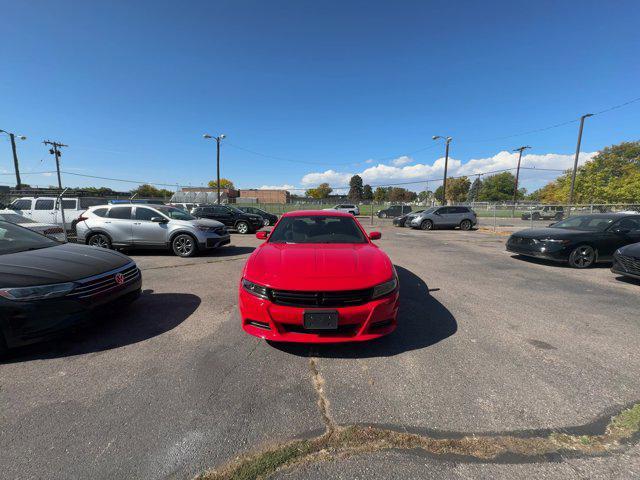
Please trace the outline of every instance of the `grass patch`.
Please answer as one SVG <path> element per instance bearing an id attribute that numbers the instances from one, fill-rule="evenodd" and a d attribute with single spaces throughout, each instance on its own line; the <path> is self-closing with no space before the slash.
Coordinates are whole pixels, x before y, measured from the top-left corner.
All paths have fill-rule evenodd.
<path id="1" fill-rule="evenodd" d="M 622 448 L 621 441 L 630 439 L 640 431 L 640 403 L 613 417 L 602 435 L 575 435 L 556 433 L 545 436 L 523 438 L 507 435 L 492 435 L 468 436 L 461 438 L 438 438 L 374 427 L 355 426 L 337 427 L 318 437 L 308 440 L 296 440 L 240 457 L 226 466 L 200 475 L 198 480 L 249 480 L 267 477 L 280 469 L 321 460 L 389 449 L 411 450 L 420 449 L 433 455 L 453 455 L 491 461 L 508 454 L 520 457 L 533 457 L 571 451 L 586 455 L 618 451 Z"/>

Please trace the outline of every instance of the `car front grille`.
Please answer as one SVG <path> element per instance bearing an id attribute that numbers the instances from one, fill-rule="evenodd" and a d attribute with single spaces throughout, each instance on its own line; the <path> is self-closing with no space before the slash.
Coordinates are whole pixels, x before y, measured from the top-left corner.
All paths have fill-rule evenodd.
<path id="1" fill-rule="evenodd" d="M 217 235 L 222 236 L 226 235 L 228 233 L 226 227 L 219 227 L 214 230 L 214 231 Z"/>
<path id="2" fill-rule="evenodd" d="M 633 257 L 624 255 L 616 255 L 615 258 L 619 264 L 623 267 L 626 272 L 631 273 L 635 275 L 640 275 L 640 258 Z"/>
<path id="3" fill-rule="evenodd" d="M 274 290 L 269 291 L 271 302 L 282 305 L 301 307 L 341 307 L 361 305 L 370 301 L 372 293 L 372 289 L 365 289 L 361 290 L 339 291 L 296 291 Z"/>
<path id="4" fill-rule="evenodd" d="M 140 278 L 140 271 L 134 262 L 118 269 L 78 281 L 80 285 L 66 296 L 79 299 L 89 299 L 127 286 Z"/>
<path id="5" fill-rule="evenodd" d="M 531 245 L 535 244 L 535 243 L 534 239 L 521 237 L 517 236 L 511 236 L 509 240 L 509 244 L 514 245 Z"/>

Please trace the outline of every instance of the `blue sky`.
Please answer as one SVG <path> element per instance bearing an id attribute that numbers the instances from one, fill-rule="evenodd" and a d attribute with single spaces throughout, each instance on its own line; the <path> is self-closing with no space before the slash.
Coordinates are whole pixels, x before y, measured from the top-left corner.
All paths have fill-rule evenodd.
<path id="1" fill-rule="evenodd" d="M 63 170 L 80 174 L 198 186 L 215 177 L 215 144 L 202 139 L 203 132 L 228 134 L 223 147 L 222 174 L 243 188 L 267 185 L 309 186 L 326 179 L 336 187 L 353 173 L 363 173 L 366 181 L 381 184 L 441 177 L 443 148 L 430 140 L 433 134 L 452 135 L 452 174 L 473 173 L 513 165 L 516 156 L 503 153 L 526 143 L 533 147 L 524 165 L 566 169 L 575 150 L 577 123 L 510 139 L 502 137 L 557 124 L 640 97 L 640 10 L 637 1 L 511 1 L 489 2 L 461 1 L 349 1 L 220 1 L 150 2 L 1 1 L 2 17 L 0 36 L 0 128 L 29 136 L 18 145 L 23 173 L 51 170 L 54 162 L 40 142 L 47 137 L 69 144 L 63 155 Z M 588 154 L 610 144 L 640 138 L 640 101 L 587 120 L 582 150 Z M 110 186 L 124 191 L 136 187 L 132 184 L 63 175 L 65 186 Z M 553 174 L 524 170 L 522 183 L 531 190 L 547 181 Z M 0 173 L 13 173 L 10 146 L 4 137 L 0 139 Z M 23 181 L 35 185 L 52 185 L 54 177 L 24 174 Z M 291 160 L 260 157 L 237 147 Z M 12 183 L 12 175 L 1 175 L 0 183 Z"/>

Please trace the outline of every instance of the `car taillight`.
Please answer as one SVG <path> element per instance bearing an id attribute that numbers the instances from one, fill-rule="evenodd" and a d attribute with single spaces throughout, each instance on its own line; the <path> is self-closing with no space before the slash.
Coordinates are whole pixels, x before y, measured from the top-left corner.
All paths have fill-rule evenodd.
<path id="1" fill-rule="evenodd" d="M 77 222 L 79 222 L 84 221 L 89 219 L 89 217 L 85 216 L 86 210 L 85 212 L 81 213 L 79 217 L 77 218 Z"/>

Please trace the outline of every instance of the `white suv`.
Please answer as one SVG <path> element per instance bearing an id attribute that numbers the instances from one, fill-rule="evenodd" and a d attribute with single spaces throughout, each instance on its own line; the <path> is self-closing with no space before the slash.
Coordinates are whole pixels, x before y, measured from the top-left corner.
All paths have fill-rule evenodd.
<path id="1" fill-rule="evenodd" d="M 62 222 L 62 215 L 57 197 L 44 197 L 22 197 L 13 201 L 2 213 L 13 213 L 21 215 L 38 223 L 56 224 L 61 226 Z M 63 198 L 61 203 L 64 210 L 65 226 L 67 230 L 74 230 L 79 216 L 83 212 L 89 207 L 92 206 L 106 203 L 106 200 L 101 199 L 77 197 L 70 197 L 68 198 Z"/>
<path id="2" fill-rule="evenodd" d="M 351 204 L 341 204 L 339 205 L 335 205 L 337 206 L 331 208 L 325 209 L 323 210 L 333 210 L 342 212 L 346 213 L 350 213 L 355 216 L 360 215 L 359 207 L 357 205 Z"/>

